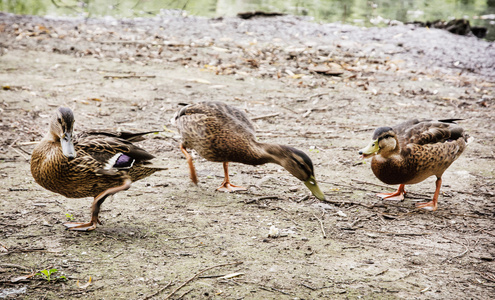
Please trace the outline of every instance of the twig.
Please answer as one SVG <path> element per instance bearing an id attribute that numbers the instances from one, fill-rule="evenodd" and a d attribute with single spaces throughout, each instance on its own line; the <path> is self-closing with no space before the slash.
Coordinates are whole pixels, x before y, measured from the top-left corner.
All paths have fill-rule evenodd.
<path id="1" fill-rule="evenodd" d="M 104 241 L 106 238 L 104 238 L 94 243 L 93 246 L 98 244 Z"/>
<path id="2" fill-rule="evenodd" d="M 30 142 L 27 142 L 17 143 L 17 145 L 24 146 L 29 145 L 33 145 L 38 144 L 41 142 L 39 141 L 34 141 Z"/>
<path id="3" fill-rule="evenodd" d="M 313 216 L 319 221 L 321 230 L 322 232 L 323 238 L 326 238 L 327 237 L 326 234 L 323 224 L 322 220 L 316 216 L 317 215 L 313 213 Z"/>
<path id="4" fill-rule="evenodd" d="M 274 208 L 279 209 L 285 212 L 288 216 L 289 220 L 295 224 L 298 228 L 302 228 L 301 227 L 296 221 L 291 218 L 290 217 L 290 213 L 288 211 L 281 207 L 278 206 Z"/>
<path id="5" fill-rule="evenodd" d="M 335 201 L 326 199 L 321 201 L 333 204 L 337 204 L 341 205 L 344 204 L 353 205 L 357 205 L 365 207 L 371 209 L 372 209 L 376 206 L 374 204 L 370 206 L 371 205 L 364 204 L 359 202 L 345 201 Z"/>
<path id="6" fill-rule="evenodd" d="M 300 283 L 300 285 L 314 291 L 318 290 L 317 289 L 304 283 Z"/>
<path id="7" fill-rule="evenodd" d="M 16 152 L 22 156 L 26 161 L 29 161 L 30 158 L 27 156 L 25 154 L 14 147 L 12 146 L 8 146 L 11 148 Z"/>
<path id="8" fill-rule="evenodd" d="M 470 251 L 469 244 L 469 240 L 467 240 L 468 245 L 467 246 L 457 241 L 443 236 L 443 238 L 449 240 L 453 242 L 462 245 L 464 248 L 465 246 L 465 251 L 457 255 L 450 258 L 448 258 L 444 259 L 441 263 L 443 263 L 449 260 L 451 260 L 462 257 L 467 253 Z M 478 244 L 479 240 L 477 240 L 473 247 L 474 247 Z"/>
<path id="9" fill-rule="evenodd" d="M 265 119 L 278 116 L 281 114 L 279 113 L 271 113 L 273 114 L 264 115 L 253 117 L 251 119 L 252 121 L 256 120 Z"/>
<path id="10" fill-rule="evenodd" d="M 301 117 L 306 118 L 312 113 L 313 109 L 308 109 L 303 115 L 303 116 Z"/>
<path id="11" fill-rule="evenodd" d="M 155 75 L 104 75 L 106 76 L 102 76 L 106 79 L 121 79 L 138 78 L 154 78 L 157 76 Z"/>
<path id="12" fill-rule="evenodd" d="M 187 294 L 194 290 L 195 289 L 191 289 L 187 291 L 178 297 L 177 299 L 181 299 Z"/>
<path id="13" fill-rule="evenodd" d="M 280 105 L 281 107 L 285 109 L 290 111 L 295 114 L 297 114 L 299 113 L 294 110 L 283 105 Z"/>
<path id="14" fill-rule="evenodd" d="M 172 285 L 172 279 L 168 284 L 161 288 L 156 292 L 152 294 L 147 296 L 141 300 L 146 300 L 151 298 L 162 292 L 162 291 L 166 289 L 171 285 Z"/>
<path id="15" fill-rule="evenodd" d="M 328 93 L 330 92 L 327 92 L 323 93 L 319 93 L 312 95 L 308 97 L 308 100 L 310 100 L 315 97 L 318 97 L 322 96 L 330 94 Z"/>
<path id="16" fill-rule="evenodd" d="M 200 235 L 192 236 L 188 236 L 173 238 L 167 238 L 167 240 L 178 240 L 185 239 L 194 238 L 207 236 L 204 234 Z"/>
<path id="17" fill-rule="evenodd" d="M 54 251 L 49 251 L 44 248 L 40 248 L 36 249 L 13 249 L 8 251 L 10 252 L 5 253 L 1 253 L 0 256 L 3 256 L 8 255 L 14 253 L 34 252 L 54 253 L 57 253 Z"/>
<path id="18" fill-rule="evenodd" d="M 394 232 L 382 231 L 367 229 L 361 229 L 363 230 L 371 232 L 380 233 L 389 235 L 402 236 L 420 236 L 429 235 L 432 233 L 402 233 Z M 355 229 L 357 229 L 356 227 Z"/>
<path id="19" fill-rule="evenodd" d="M 0 264 L 0 267 L 11 268 L 16 268 L 28 271 L 32 270 L 28 268 L 21 265 L 5 263 L 4 264 Z"/>
<path id="20" fill-rule="evenodd" d="M 260 288 L 264 290 L 275 292 L 277 292 L 281 293 L 285 295 L 289 295 L 291 294 L 284 291 L 276 289 L 272 287 L 268 287 L 266 286 L 260 285 Z"/>
<path id="21" fill-rule="evenodd" d="M 449 260 L 451 260 L 462 257 L 463 256 L 468 252 L 470 251 L 469 247 L 464 245 L 461 245 L 465 247 L 465 251 L 458 255 L 454 256 L 453 257 L 444 259 L 441 263 L 443 263 Z"/>
<path id="22" fill-rule="evenodd" d="M 244 263 L 242 262 L 236 262 L 232 263 L 228 263 L 216 265 L 202 270 L 195 274 L 190 278 L 189 279 L 179 286 L 164 298 L 164 300 L 168 299 L 171 297 L 178 291 L 183 287 L 195 279 L 201 274 L 205 272 L 214 268 L 232 265 L 236 265 Z"/>
<path id="23" fill-rule="evenodd" d="M 262 196 L 255 199 L 257 201 L 264 200 L 275 199 L 279 199 L 279 197 L 277 196 Z"/>

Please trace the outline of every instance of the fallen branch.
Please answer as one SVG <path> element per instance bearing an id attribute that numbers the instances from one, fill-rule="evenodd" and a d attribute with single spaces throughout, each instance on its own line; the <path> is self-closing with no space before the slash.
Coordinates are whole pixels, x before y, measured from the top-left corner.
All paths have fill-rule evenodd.
<path id="1" fill-rule="evenodd" d="M 264 290 L 273 292 L 277 292 L 281 293 L 285 295 L 289 295 L 291 294 L 284 291 L 276 289 L 272 287 L 268 287 L 266 286 L 260 285 L 260 288 Z"/>
<path id="2" fill-rule="evenodd" d="M 358 229 L 360 229 L 371 232 L 380 233 L 389 235 L 400 236 L 420 236 L 429 235 L 432 233 L 404 233 L 394 232 L 382 231 L 367 229 L 360 228 Z M 357 230 L 358 228 L 354 228 Z"/>
<path id="3" fill-rule="evenodd" d="M 0 264 L 0 267 L 9 268 L 15 268 L 24 270 L 29 271 L 32 269 L 25 267 L 21 265 L 5 263 L 4 264 Z"/>
<path id="4" fill-rule="evenodd" d="M 319 221 L 321 230 L 322 232 L 323 238 L 326 238 L 327 237 L 326 234 L 323 224 L 322 220 L 316 216 L 317 215 L 313 213 L 313 216 Z"/>
<path id="5" fill-rule="evenodd" d="M 106 79 L 122 79 L 139 78 L 156 78 L 156 75 L 104 75 L 106 76 L 102 76 Z"/>
<path id="6" fill-rule="evenodd" d="M 315 291 L 318 289 L 316 288 L 315 288 L 304 283 L 300 283 L 300 285 L 309 289 Z"/>
<path id="7" fill-rule="evenodd" d="M 375 206 L 374 204 L 370 206 L 371 205 L 364 204 L 359 202 L 345 201 L 335 201 L 327 199 L 321 201 L 333 204 L 343 205 L 341 204 L 353 205 L 357 205 L 365 207 L 369 209 L 373 209 Z"/>
<path id="8" fill-rule="evenodd" d="M 193 238 L 201 237 L 205 237 L 207 235 L 203 234 L 202 235 L 188 236 L 173 238 L 167 238 L 167 240 L 179 240 Z"/>
<path id="9" fill-rule="evenodd" d="M 244 262 L 235 262 L 233 263 L 228 263 L 216 265 L 202 270 L 195 274 L 190 278 L 182 284 L 179 286 L 164 298 L 165 300 L 170 298 L 171 297 L 178 291 L 189 283 L 195 279 L 200 275 L 205 272 L 212 269 L 225 266 L 242 264 Z"/>
<path id="10" fill-rule="evenodd" d="M 144 298 L 142 299 L 145 300 L 149 299 L 157 295 L 162 292 L 162 291 L 166 289 L 171 285 L 172 285 L 172 279 L 168 284 L 161 288 L 159 290 L 152 294 L 147 296 Z"/>
<path id="11" fill-rule="evenodd" d="M 253 121 L 263 119 L 265 119 L 278 116 L 281 114 L 279 113 L 271 113 L 273 114 L 264 115 L 253 117 L 250 119 Z"/>

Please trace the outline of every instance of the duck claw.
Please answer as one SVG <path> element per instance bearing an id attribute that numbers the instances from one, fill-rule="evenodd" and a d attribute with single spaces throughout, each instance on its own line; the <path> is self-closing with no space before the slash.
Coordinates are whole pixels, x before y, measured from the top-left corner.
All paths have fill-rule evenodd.
<path id="1" fill-rule="evenodd" d="M 67 230 L 82 231 L 91 231 L 97 228 L 97 223 L 95 222 L 90 222 L 86 223 L 82 222 L 68 222 L 63 224 L 67 229 Z"/>

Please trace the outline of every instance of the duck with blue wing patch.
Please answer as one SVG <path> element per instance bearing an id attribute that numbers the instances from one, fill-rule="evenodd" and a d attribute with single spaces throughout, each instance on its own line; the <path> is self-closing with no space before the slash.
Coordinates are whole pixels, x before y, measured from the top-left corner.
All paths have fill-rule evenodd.
<path id="1" fill-rule="evenodd" d="M 362 158 L 372 157 L 371 168 L 376 177 L 386 184 L 399 184 L 398 190 L 393 193 L 380 193 L 376 196 L 389 200 L 403 200 L 406 192 L 404 188 L 406 184 L 413 184 L 421 182 L 431 176 L 437 176 L 436 189 L 432 201 L 417 204 L 418 208 L 434 211 L 436 210 L 442 180 L 441 178 L 446 169 L 459 157 L 472 139 L 465 133 L 463 129 L 454 122 L 460 119 L 440 120 L 436 121 L 413 119 L 392 127 L 380 127 L 375 130 L 371 143 L 366 147 L 359 151 Z"/>
<path id="2" fill-rule="evenodd" d="M 182 137 L 181 150 L 186 157 L 190 170 L 191 179 L 196 185 L 198 181 L 192 159 L 187 149 L 194 149 L 204 158 L 210 161 L 223 163 L 224 173 L 224 181 L 216 190 L 228 192 L 239 190 L 245 190 L 245 188 L 231 184 L 229 177 L 228 166 L 229 162 L 237 162 L 250 165 L 259 165 L 267 163 L 275 163 L 280 165 L 305 184 L 317 199 L 323 200 L 326 198 L 318 186 L 315 178 L 313 164 L 310 158 L 303 151 L 284 145 L 264 143 L 256 141 L 254 126 L 244 112 L 232 106 L 219 102 L 202 102 L 188 105 L 180 109 L 171 121 L 177 126 Z"/>
<path id="3" fill-rule="evenodd" d="M 155 157 L 145 150 L 133 144 L 132 142 L 143 140 L 142 136 L 152 132 L 135 133 L 123 132 L 115 133 L 104 131 L 89 131 L 74 135 L 73 130 L 74 119 L 73 112 L 68 108 L 61 107 L 56 110 L 51 119 L 49 131 L 39 144 L 34 148 L 31 160 L 31 172 L 36 182 L 46 189 L 70 198 L 95 197 L 91 209 L 92 214 L 90 222 L 71 222 L 63 224 L 70 230 L 88 231 L 94 230 L 100 221 L 98 217 L 101 205 L 107 197 L 123 190 L 130 188 L 132 182 L 142 179 L 158 171 L 167 169 L 151 165 L 151 160 Z"/>

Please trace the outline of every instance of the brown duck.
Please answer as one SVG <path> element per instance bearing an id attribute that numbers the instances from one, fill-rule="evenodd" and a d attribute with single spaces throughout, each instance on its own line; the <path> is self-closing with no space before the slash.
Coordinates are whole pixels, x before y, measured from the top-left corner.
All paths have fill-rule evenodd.
<path id="1" fill-rule="evenodd" d="M 261 143 L 256 140 L 254 127 L 245 113 L 238 109 L 220 102 L 201 102 L 194 104 L 188 105 L 179 110 L 171 121 L 178 126 L 182 139 L 181 150 L 185 155 L 189 165 L 191 179 L 196 185 L 198 181 L 192 159 L 187 149 L 194 149 L 203 157 L 210 161 L 223 163 L 225 177 L 223 182 L 217 190 L 227 192 L 246 189 L 244 187 L 236 186 L 230 183 L 228 169 L 229 162 L 237 162 L 250 165 L 259 165 L 269 163 L 275 163 L 280 165 L 305 184 L 316 197 L 322 201 L 326 198 L 319 188 L 315 179 L 312 161 L 304 152 L 291 147 L 277 144 Z"/>
<path id="2" fill-rule="evenodd" d="M 92 131 L 84 132 L 78 135 L 73 135 L 74 115 L 70 108 L 60 107 L 55 111 L 50 122 L 49 131 L 33 151 L 31 159 L 31 172 L 36 182 L 46 189 L 70 198 L 94 197 L 91 212 L 91 221 L 86 223 L 82 222 L 70 222 L 63 224 L 70 230 L 88 231 L 94 230 L 100 221 L 98 217 L 101 205 L 107 197 L 123 190 L 130 188 L 132 182 L 146 177 L 164 168 L 146 166 L 154 156 L 131 143 L 142 140 L 145 133 L 130 133 L 126 132 L 116 133 L 101 131 Z"/>
<path id="3" fill-rule="evenodd" d="M 400 124 L 394 127 L 380 127 L 375 130 L 371 143 L 359 152 L 363 158 L 372 157 L 371 168 L 376 177 L 387 184 L 399 184 L 398 190 L 393 193 L 381 193 L 376 196 L 391 200 L 403 200 L 405 192 L 404 185 L 418 183 L 433 175 L 437 176 L 436 189 L 432 201 L 425 203 L 418 203 L 417 207 L 433 211 L 437 209 L 437 203 L 442 181 L 441 177 L 445 171 L 462 153 L 472 138 L 465 134 L 463 128 L 454 123 L 457 119 L 433 121 L 429 120 L 419 120 L 415 119 Z"/>

